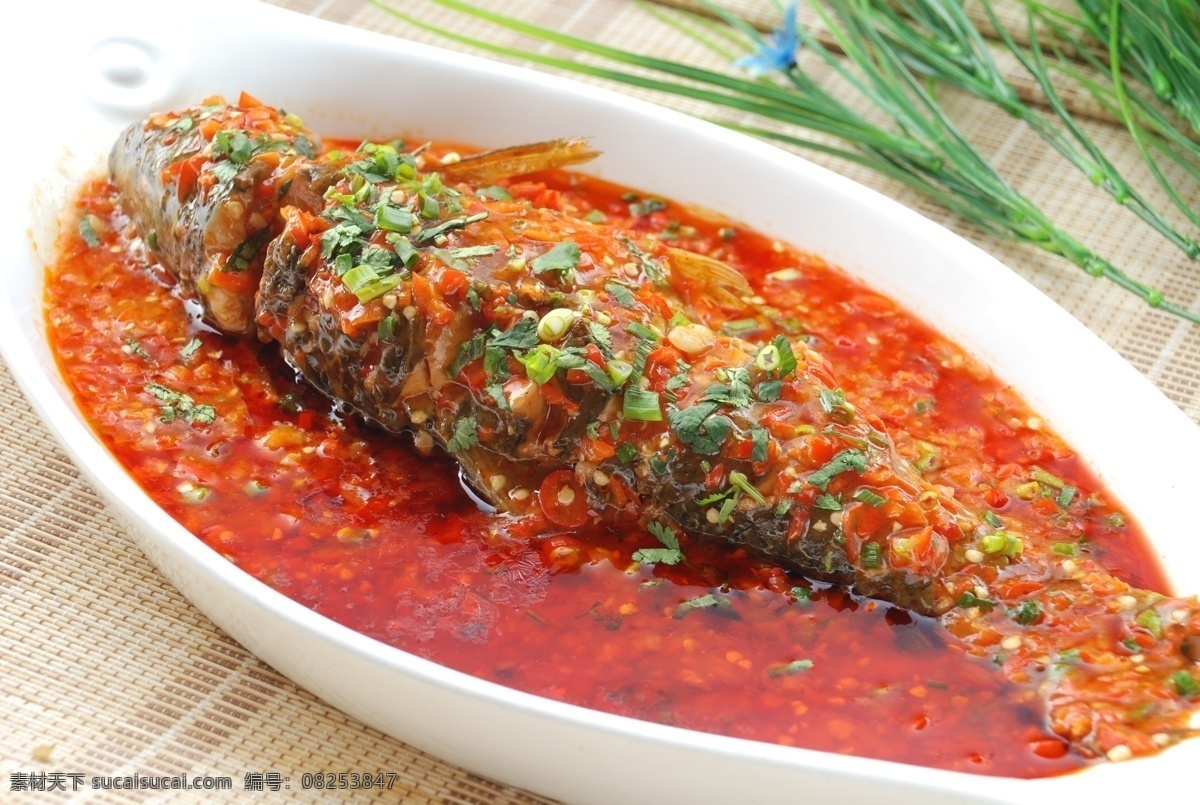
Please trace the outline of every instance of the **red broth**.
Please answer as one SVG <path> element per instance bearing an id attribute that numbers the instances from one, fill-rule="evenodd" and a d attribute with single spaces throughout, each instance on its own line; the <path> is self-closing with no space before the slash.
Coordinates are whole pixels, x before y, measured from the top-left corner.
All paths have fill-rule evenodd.
<path id="1" fill-rule="evenodd" d="M 249 574 L 327 617 L 391 645 L 483 679 L 574 704 L 670 725 L 776 743 L 985 774 L 1033 777 L 1063 773 L 1087 764 L 1047 731 L 1043 705 L 978 658 L 968 657 L 938 622 L 814 584 L 808 601 L 785 594 L 798 581 L 748 558 L 731 559 L 714 550 L 693 549 L 691 567 L 640 567 L 629 558 L 646 537 L 597 527 L 556 535 L 519 533 L 519 525 L 480 510 L 461 486 L 451 459 L 418 457 L 408 441 L 367 429 L 294 380 L 272 346 L 220 337 L 200 324 L 159 268 L 147 265 L 108 182 L 87 184 L 77 204 L 100 242 L 91 248 L 74 226 L 62 235 L 59 261 L 49 270 L 45 296 L 48 331 L 63 376 L 99 437 L 154 500 L 196 536 Z M 903 453 L 914 459 L 936 443 L 941 464 L 927 476 L 970 506 L 1001 511 L 1031 535 L 1045 533 L 1049 523 L 1080 536 L 1108 568 L 1136 586 L 1166 592 L 1167 586 L 1140 530 L 1072 451 L 1004 384 L 917 318 L 821 261 L 732 223 L 676 205 L 634 215 L 630 190 L 574 174 L 551 171 L 512 185 L 513 194 L 582 215 L 599 208 L 613 223 L 671 238 L 681 247 L 714 255 L 744 271 L 767 303 L 795 320 L 815 349 L 829 358 L 846 393 L 885 420 Z M 1089 505 L 1061 512 L 1014 494 L 1008 479 L 1034 463 L 1067 481 Z M 212 425 L 163 420 L 162 404 L 141 392 L 147 383 L 163 384 L 218 412 Z M 720 588 L 734 604 L 726 609 L 689 609 L 684 603 Z"/>

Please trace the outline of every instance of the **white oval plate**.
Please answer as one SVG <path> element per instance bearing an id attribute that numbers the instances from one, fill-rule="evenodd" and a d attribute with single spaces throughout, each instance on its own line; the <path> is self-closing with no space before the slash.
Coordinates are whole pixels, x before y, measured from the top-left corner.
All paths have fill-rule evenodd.
<path id="1" fill-rule="evenodd" d="M 773 147 L 657 107 L 576 83 L 243 2 L 82 4 L 42 1 L 7 31 L 1 52 L 10 118 L 0 132 L 9 180 L 0 200 L 3 281 L 0 285 L 0 348 L 41 417 L 153 562 L 192 602 L 259 657 L 332 704 L 373 726 L 480 774 L 573 802 L 658 801 L 770 802 L 786 799 L 911 802 L 1127 801 L 1189 782 L 1200 761 L 1200 739 L 1151 758 L 1038 781 L 982 777 L 710 735 L 605 714 L 525 694 L 452 671 L 362 636 L 297 604 L 238 570 L 162 512 L 122 470 L 82 420 L 61 380 L 44 337 L 40 284 L 63 201 L 82 174 L 97 170 L 119 127 L 155 109 L 180 107 L 216 91 L 233 97 L 242 89 L 301 114 L 312 129 L 329 136 L 380 137 L 406 132 L 493 146 L 580 134 L 592 136 L 604 154 L 588 171 L 717 210 L 831 260 L 920 314 L 1012 382 L 1141 518 L 1180 590 L 1200 590 L 1200 541 L 1193 539 L 1195 495 L 1200 488 L 1200 431 L 1130 365 L 1032 286 L 959 237 L 867 188 Z M 1033 360 L 1049 342 L 1071 361 Z M 47 58 L 46 43 L 71 58 Z"/>

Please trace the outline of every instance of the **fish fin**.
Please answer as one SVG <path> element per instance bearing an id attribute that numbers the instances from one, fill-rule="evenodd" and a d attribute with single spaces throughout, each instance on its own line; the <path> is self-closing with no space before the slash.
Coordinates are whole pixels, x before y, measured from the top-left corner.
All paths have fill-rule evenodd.
<path id="1" fill-rule="evenodd" d="M 466 182 L 490 181 L 583 163 L 593 159 L 601 153 L 592 148 L 587 138 L 568 138 L 503 148 L 463 157 L 460 161 L 438 167 L 444 179 Z"/>
<path id="2" fill-rule="evenodd" d="M 724 307 L 739 309 L 747 307 L 748 300 L 754 293 L 745 277 L 727 265 L 710 257 L 677 248 L 669 248 L 672 282 L 682 281 L 683 287 L 677 288 L 682 292 L 701 295 Z"/>

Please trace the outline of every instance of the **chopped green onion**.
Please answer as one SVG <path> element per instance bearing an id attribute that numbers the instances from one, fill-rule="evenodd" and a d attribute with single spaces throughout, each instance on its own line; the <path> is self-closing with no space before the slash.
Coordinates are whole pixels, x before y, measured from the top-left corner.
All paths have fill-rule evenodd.
<path id="1" fill-rule="evenodd" d="M 638 454 L 637 448 L 632 444 L 628 442 L 624 442 L 618 446 L 616 453 L 617 457 L 622 464 L 629 464 Z"/>
<path id="2" fill-rule="evenodd" d="M 1003 522 L 993 511 L 986 511 L 982 516 L 982 520 L 988 525 L 994 528 L 999 529 L 1003 528 Z"/>
<path id="3" fill-rule="evenodd" d="M 1151 608 L 1143 611 L 1136 620 L 1137 625 L 1147 630 L 1157 639 L 1161 638 L 1163 634 L 1163 629 L 1162 620 L 1157 611 Z"/>
<path id="4" fill-rule="evenodd" d="M 627 325 L 627 331 L 640 340 L 647 341 L 653 343 L 657 342 L 659 337 L 655 331 L 644 325 L 638 322 L 632 322 Z"/>
<path id="5" fill-rule="evenodd" d="M 924 473 L 937 468 L 941 463 L 941 457 L 939 451 L 932 445 L 926 442 L 918 441 L 917 444 L 921 447 L 922 451 L 918 458 L 912 464 L 919 472 Z"/>
<path id="6" fill-rule="evenodd" d="M 414 236 L 414 241 L 418 244 L 424 243 L 452 230 L 464 228 L 473 223 L 483 220 L 488 217 L 487 211 L 451 219 L 424 230 Z"/>
<path id="7" fill-rule="evenodd" d="M 750 497 L 761 505 L 766 503 L 766 499 L 758 489 L 751 484 L 745 474 L 738 471 L 732 471 L 729 476 L 729 481 L 732 487 L 736 488 Z"/>
<path id="8" fill-rule="evenodd" d="M 629 362 L 618 359 L 608 360 L 605 368 L 613 383 L 618 387 L 624 384 L 628 380 L 632 373 L 633 367 Z"/>
<path id="9" fill-rule="evenodd" d="M 419 213 L 422 217 L 430 220 L 437 219 L 440 215 L 440 206 L 437 200 L 433 198 L 423 191 L 418 191 L 418 196 L 421 203 Z"/>
<path id="10" fill-rule="evenodd" d="M 379 339 L 383 341 L 389 341 L 394 338 L 398 324 L 398 320 L 394 313 L 381 319 L 378 325 L 377 332 Z"/>
<path id="11" fill-rule="evenodd" d="M 343 282 L 349 290 L 354 291 L 379 278 L 379 274 L 373 265 L 362 264 L 352 268 L 341 276 Z"/>
<path id="12" fill-rule="evenodd" d="M 482 198 L 488 198 L 501 201 L 511 201 L 513 198 L 506 188 L 498 186 L 488 186 L 475 191 L 476 195 Z"/>
<path id="13" fill-rule="evenodd" d="M 1032 475 L 1035 480 L 1041 483 L 1062 490 L 1066 484 L 1062 479 L 1054 475 L 1039 467 L 1033 466 Z"/>
<path id="14" fill-rule="evenodd" d="M 759 352 L 755 361 L 757 367 L 764 372 L 772 372 L 779 367 L 781 360 L 779 349 L 774 344 L 763 347 Z"/>
<path id="15" fill-rule="evenodd" d="M 408 209 L 384 203 L 379 206 L 375 218 L 375 226 L 386 231 L 408 234 L 416 223 L 414 216 Z"/>
<path id="16" fill-rule="evenodd" d="M 995 554 L 1000 553 L 1011 558 L 1022 553 L 1025 548 L 1021 539 L 1001 531 L 984 536 L 981 540 L 981 547 L 987 553 Z"/>
<path id="17" fill-rule="evenodd" d="M 888 500 L 886 496 L 877 493 L 872 490 L 865 488 L 860 488 L 853 495 L 854 499 L 867 504 L 875 508 L 883 506 Z"/>
<path id="18" fill-rule="evenodd" d="M 544 342 L 552 342 L 561 339 L 570 329 L 577 315 L 573 310 L 566 308 L 556 308 L 544 315 L 538 325 L 537 330 L 538 338 Z"/>
<path id="19" fill-rule="evenodd" d="M 1188 699 L 1193 699 L 1200 695 L 1200 686 L 1192 675 L 1187 670 L 1181 670 L 1172 675 L 1172 682 L 1178 694 L 1182 697 Z"/>
<path id="20" fill-rule="evenodd" d="M 882 563 L 882 556 L 880 547 L 877 543 L 871 542 L 867 542 L 862 546 L 861 561 L 863 567 L 872 569 L 881 567 Z"/>
<path id="21" fill-rule="evenodd" d="M 517 358 L 524 366 L 528 377 L 540 385 L 544 384 L 554 377 L 558 368 L 558 358 L 562 354 L 558 349 L 546 344 L 541 344 Z"/>
<path id="22" fill-rule="evenodd" d="M 738 337 L 745 335 L 760 328 L 761 324 L 757 319 L 751 318 L 736 320 L 726 322 L 722 328 L 722 333 L 729 336 Z"/>
<path id="23" fill-rule="evenodd" d="M 89 249 L 95 248 L 100 245 L 101 241 L 99 237 L 96 233 L 89 219 L 89 216 L 83 216 L 78 221 L 78 229 L 80 234 L 86 243 Z"/>
<path id="24" fill-rule="evenodd" d="M 1052 548 L 1053 552 L 1057 554 L 1069 557 L 1075 557 L 1079 555 L 1079 551 L 1077 545 L 1073 543 L 1063 542 L 1053 544 Z"/>
<path id="25" fill-rule="evenodd" d="M 662 420 L 662 412 L 658 393 L 633 385 L 626 389 L 624 396 L 623 412 L 626 419 L 637 421 L 647 421 L 656 422 Z"/>
<path id="26" fill-rule="evenodd" d="M 355 289 L 354 293 L 361 303 L 365 303 L 377 298 L 394 289 L 402 283 L 405 278 L 400 274 L 393 274 L 369 282 Z"/>

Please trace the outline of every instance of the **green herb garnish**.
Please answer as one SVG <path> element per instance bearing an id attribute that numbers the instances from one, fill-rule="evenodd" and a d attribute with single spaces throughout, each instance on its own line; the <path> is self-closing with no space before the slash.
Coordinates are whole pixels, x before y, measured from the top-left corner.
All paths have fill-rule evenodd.
<path id="1" fill-rule="evenodd" d="M 547 252 L 530 261 L 529 266 L 535 274 L 554 272 L 558 273 L 560 280 L 569 282 L 573 276 L 574 269 L 578 267 L 581 257 L 580 247 L 573 241 L 561 241 Z"/>
<path id="2" fill-rule="evenodd" d="M 769 677 L 776 678 L 792 675 L 809 670 L 814 667 L 813 661 L 806 659 L 798 659 L 783 665 L 768 666 L 767 673 Z"/>
<path id="3" fill-rule="evenodd" d="M 640 549 L 631 556 L 633 560 L 642 564 L 655 564 L 676 565 L 684 559 L 674 530 L 657 522 L 650 522 L 647 528 L 663 547 L 659 548 Z"/>
<path id="4" fill-rule="evenodd" d="M 159 400 L 160 412 L 159 420 L 165 423 L 170 423 L 177 419 L 183 419 L 193 423 L 210 424 L 215 421 L 216 413 L 213 406 L 205 404 L 197 405 L 189 395 L 181 393 L 161 384 L 151 383 L 144 386 L 144 390 Z"/>
<path id="5" fill-rule="evenodd" d="M 720 404 L 712 402 L 701 402 L 683 409 L 676 409 L 669 411 L 667 419 L 670 430 L 683 442 L 702 455 L 714 455 L 720 452 L 721 447 L 733 426 L 732 420 L 725 416 L 715 414 Z"/>
<path id="6" fill-rule="evenodd" d="M 476 445 L 479 441 L 477 420 L 473 417 L 469 416 L 460 418 L 455 422 L 453 434 L 446 444 L 446 449 L 452 453 L 464 451 Z"/>
<path id="7" fill-rule="evenodd" d="M 644 389 L 638 386 L 630 386 L 625 391 L 623 398 L 623 414 L 627 420 L 655 422 L 663 420 L 659 396 L 657 392 Z"/>
<path id="8" fill-rule="evenodd" d="M 1042 607 L 1038 602 L 1032 599 L 1027 599 L 1018 606 L 1010 611 L 1012 618 L 1019 624 L 1028 626 L 1036 623 L 1042 614 Z"/>
<path id="9" fill-rule="evenodd" d="M 79 232 L 90 250 L 100 245 L 101 240 L 96 233 L 87 216 L 78 219 L 77 226 Z"/>
<path id="10" fill-rule="evenodd" d="M 473 223 L 483 220 L 488 217 L 487 211 L 474 214 L 450 219 L 432 227 L 423 230 L 412 238 L 415 243 L 420 244 L 430 241 L 450 231 L 464 228 Z"/>
<path id="11" fill-rule="evenodd" d="M 861 488 L 856 490 L 853 496 L 854 499 L 867 504 L 875 508 L 883 506 L 888 500 L 885 496 L 866 488 Z"/>
<path id="12" fill-rule="evenodd" d="M 868 463 L 867 455 L 859 449 L 847 449 L 838 453 L 824 466 L 811 474 L 808 479 L 809 483 L 824 491 L 831 480 L 840 474 L 852 469 L 860 474 L 865 471 Z"/>
<path id="13" fill-rule="evenodd" d="M 981 598 L 970 592 L 963 594 L 957 602 L 957 606 L 961 608 L 979 608 L 985 610 L 989 610 L 996 606 L 996 602 L 987 599 Z"/>

